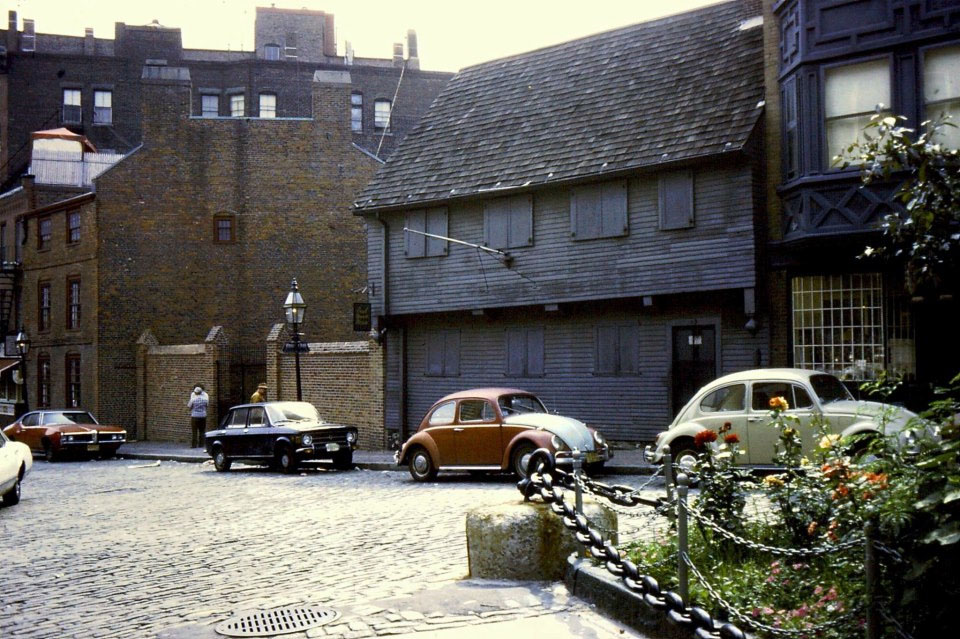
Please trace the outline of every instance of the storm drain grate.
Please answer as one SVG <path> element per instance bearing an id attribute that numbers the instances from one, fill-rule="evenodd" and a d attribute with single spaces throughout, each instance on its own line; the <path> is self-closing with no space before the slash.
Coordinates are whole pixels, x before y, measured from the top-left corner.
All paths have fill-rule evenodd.
<path id="1" fill-rule="evenodd" d="M 294 633 L 327 624 L 337 619 L 341 614 L 336 610 L 320 606 L 289 606 L 267 610 L 262 610 L 229 619 L 217 625 L 215 629 L 217 633 L 231 637 L 259 637 Z"/>

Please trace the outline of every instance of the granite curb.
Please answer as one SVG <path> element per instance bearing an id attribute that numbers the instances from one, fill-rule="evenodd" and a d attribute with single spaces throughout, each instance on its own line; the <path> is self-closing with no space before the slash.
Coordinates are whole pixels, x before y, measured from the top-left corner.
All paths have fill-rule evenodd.
<path id="1" fill-rule="evenodd" d="M 688 630 L 671 624 L 664 612 L 651 608 L 645 604 L 642 597 L 629 589 L 618 579 L 603 568 L 593 565 L 592 560 L 579 558 L 576 554 L 571 554 L 567 560 L 567 569 L 564 582 L 570 594 L 594 605 L 606 615 L 643 633 L 651 639 L 690 639 L 691 634 Z"/>

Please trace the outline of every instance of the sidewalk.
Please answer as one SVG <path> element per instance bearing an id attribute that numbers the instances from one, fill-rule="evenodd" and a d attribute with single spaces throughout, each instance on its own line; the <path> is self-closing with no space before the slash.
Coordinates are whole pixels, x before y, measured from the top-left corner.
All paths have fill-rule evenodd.
<path id="1" fill-rule="evenodd" d="M 173 461 L 192 463 L 202 463 L 210 459 L 203 448 L 191 448 L 185 443 L 148 441 L 130 441 L 120 447 L 117 454 L 119 458 Z M 654 467 L 643 459 L 642 449 L 632 448 L 615 449 L 613 459 L 607 463 L 605 475 L 635 475 L 652 473 Z M 359 468 L 369 470 L 389 470 L 406 472 L 406 468 L 397 466 L 394 462 L 393 451 L 376 451 L 356 450 L 353 457 L 355 465 Z"/>

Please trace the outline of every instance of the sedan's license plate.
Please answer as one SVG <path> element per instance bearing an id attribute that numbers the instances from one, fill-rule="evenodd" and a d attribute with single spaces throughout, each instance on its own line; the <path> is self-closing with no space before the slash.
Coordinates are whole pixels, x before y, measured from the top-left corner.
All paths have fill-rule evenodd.
<path id="1" fill-rule="evenodd" d="M 87 451 L 94 452 L 99 450 L 99 445 L 97 444 L 88 444 L 87 447 Z"/>
<path id="2" fill-rule="evenodd" d="M 339 444 L 334 442 L 335 443 L 327 443 L 326 446 L 326 451 L 331 452 L 335 452 L 339 450 L 340 448 Z"/>
<path id="3" fill-rule="evenodd" d="M 596 452 L 588 452 L 586 456 L 586 463 L 595 463 L 601 460 L 600 454 Z"/>

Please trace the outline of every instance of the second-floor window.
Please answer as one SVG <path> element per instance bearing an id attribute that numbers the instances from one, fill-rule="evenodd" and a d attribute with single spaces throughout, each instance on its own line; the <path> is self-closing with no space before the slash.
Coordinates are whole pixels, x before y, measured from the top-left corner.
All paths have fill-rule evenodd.
<path id="1" fill-rule="evenodd" d="M 38 221 L 38 242 L 37 246 L 38 250 L 45 250 L 50 248 L 52 237 L 52 220 L 48 216 L 47 218 L 43 218 Z"/>
<path id="2" fill-rule="evenodd" d="M 42 354 L 37 357 L 37 406 L 40 408 L 45 408 L 50 406 L 50 391 L 51 369 L 49 355 Z"/>
<path id="3" fill-rule="evenodd" d="M 78 124 L 82 122 L 82 114 L 81 89 L 63 89 L 62 95 L 63 99 L 63 103 L 62 122 L 69 123 Z"/>
<path id="4" fill-rule="evenodd" d="M 924 118 L 934 120 L 945 116 L 950 116 L 949 122 L 957 126 L 945 126 L 939 131 L 935 141 L 954 149 L 960 148 L 960 46 L 950 46 L 927 51 L 924 56 L 924 71 L 923 75 L 924 91 Z"/>
<path id="5" fill-rule="evenodd" d="M 275 118 L 277 113 L 277 96 L 272 93 L 261 93 L 259 96 L 259 114 L 261 118 Z"/>
<path id="6" fill-rule="evenodd" d="M 446 237 L 448 220 L 446 206 L 407 212 L 405 225 L 408 230 L 404 232 L 405 240 L 405 255 L 409 258 L 415 258 L 447 255 L 448 241 L 422 235 L 424 232 L 436 236 Z"/>
<path id="7" fill-rule="evenodd" d="M 628 231 L 627 186 L 625 179 L 614 181 L 575 187 L 571 190 L 570 199 L 571 232 L 575 240 L 584 240 L 607 237 L 625 236 Z"/>
<path id="8" fill-rule="evenodd" d="M 281 49 L 280 45 L 276 44 L 266 44 L 264 47 L 264 56 L 266 60 L 271 60 L 276 61 L 281 59 Z"/>
<path id="9" fill-rule="evenodd" d="M 374 104 L 374 124 L 376 129 L 381 130 L 389 129 L 391 116 L 391 101 L 386 99 L 377 99 Z"/>
<path id="10" fill-rule="evenodd" d="M 38 285 L 38 329 L 41 331 L 49 330 L 51 317 L 51 286 L 49 282 L 40 282 Z"/>
<path id="11" fill-rule="evenodd" d="M 66 354 L 65 361 L 65 395 L 68 407 L 76 408 L 81 406 L 81 356 L 78 354 Z"/>
<path id="12" fill-rule="evenodd" d="M 81 236 L 80 217 L 80 211 L 71 211 L 67 213 L 67 241 L 72 244 L 78 242 L 79 242 Z"/>
<path id="13" fill-rule="evenodd" d="M 362 133 L 363 129 L 363 96 L 359 93 L 351 93 L 351 131 L 358 133 Z"/>
<path id="14" fill-rule="evenodd" d="M 81 299 L 80 295 L 81 289 L 81 280 L 77 277 L 72 277 L 67 279 L 66 285 L 67 297 L 66 301 L 67 305 L 66 324 L 66 328 L 71 330 L 80 328 L 81 310 Z"/>
<path id="15" fill-rule="evenodd" d="M 218 117 L 219 113 L 219 96 L 217 95 L 205 94 L 201 96 L 201 117 Z"/>
<path id="16" fill-rule="evenodd" d="M 214 239 L 215 243 L 231 243 L 235 241 L 235 219 L 233 215 L 221 214 L 214 217 Z"/>
<path id="17" fill-rule="evenodd" d="M 243 117 L 245 114 L 245 100 L 243 94 L 230 95 L 230 111 L 231 117 Z"/>
<path id="18" fill-rule="evenodd" d="M 844 148 L 863 137 L 863 130 L 880 105 L 885 110 L 890 108 L 891 83 L 888 59 L 884 58 L 853 64 L 827 68 L 824 77 L 824 105 L 826 148 L 825 169 L 832 166 L 834 157 L 843 154 Z"/>
<path id="19" fill-rule="evenodd" d="M 112 124 L 112 91 L 106 90 L 94 90 L 94 115 L 93 120 L 94 124 Z"/>
<path id="20" fill-rule="evenodd" d="M 497 249 L 506 249 L 533 245 L 533 206 L 532 195 L 521 196 L 493 199 L 484 203 L 484 243 L 489 247 Z"/>

